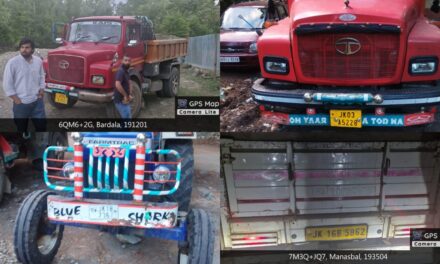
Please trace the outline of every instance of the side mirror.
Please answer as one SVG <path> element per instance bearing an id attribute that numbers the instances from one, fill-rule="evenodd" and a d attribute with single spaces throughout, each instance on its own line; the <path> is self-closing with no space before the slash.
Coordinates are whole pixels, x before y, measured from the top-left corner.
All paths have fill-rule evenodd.
<path id="1" fill-rule="evenodd" d="M 257 36 L 261 36 L 263 34 L 262 30 L 258 29 L 257 28 L 256 33 L 259 35 Z"/>
<path id="2" fill-rule="evenodd" d="M 67 29 L 68 28 L 67 24 L 61 23 L 53 23 L 52 26 L 52 42 L 56 43 L 57 44 L 62 44 L 64 43 L 64 39 L 66 39 L 66 35 Z M 59 42 L 59 40 L 60 39 L 63 41 Z"/>
<path id="3" fill-rule="evenodd" d="M 137 45 L 138 43 L 138 41 L 136 40 L 130 40 L 128 44 L 129 47 L 133 47 Z"/>

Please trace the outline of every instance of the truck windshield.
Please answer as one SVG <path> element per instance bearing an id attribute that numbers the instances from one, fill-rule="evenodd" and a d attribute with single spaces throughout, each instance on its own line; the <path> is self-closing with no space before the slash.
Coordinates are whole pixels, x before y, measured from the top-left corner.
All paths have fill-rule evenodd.
<path id="1" fill-rule="evenodd" d="M 87 21 L 75 22 L 71 24 L 69 36 L 67 41 L 76 42 L 101 42 L 105 43 L 116 44 L 120 42 L 121 34 L 121 23 L 113 21 L 107 21 L 99 20 L 97 21 Z"/>
<path id="2" fill-rule="evenodd" d="M 266 15 L 266 8 L 260 7 L 236 7 L 234 8 L 230 8 L 226 10 L 223 16 L 221 28 L 224 29 L 261 29 L 264 23 Z"/>

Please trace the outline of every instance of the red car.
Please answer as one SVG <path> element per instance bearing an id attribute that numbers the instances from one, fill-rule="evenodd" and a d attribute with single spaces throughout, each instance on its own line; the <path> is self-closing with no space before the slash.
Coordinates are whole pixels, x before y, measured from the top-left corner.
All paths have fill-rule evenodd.
<path id="1" fill-rule="evenodd" d="M 287 17 L 287 9 L 284 1 L 252 1 L 250 2 L 245 2 L 233 5 L 226 10 L 222 17 L 222 21 L 220 37 L 221 53 L 220 61 L 223 68 L 239 67 L 246 68 L 254 68 L 258 67 L 257 42 L 259 32 L 269 25 L 265 22 L 277 21 Z"/>

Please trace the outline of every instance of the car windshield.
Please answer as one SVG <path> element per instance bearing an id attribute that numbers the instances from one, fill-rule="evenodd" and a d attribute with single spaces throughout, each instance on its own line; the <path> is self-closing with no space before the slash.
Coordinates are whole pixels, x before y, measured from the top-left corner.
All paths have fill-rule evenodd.
<path id="1" fill-rule="evenodd" d="M 70 32 L 69 34 L 68 41 L 75 42 L 101 42 L 105 43 L 116 44 L 120 42 L 121 36 L 121 22 L 110 21 L 98 20 L 96 21 L 87 21 L 75 22 L 71 24 Z"/>
<path id="2" fill-rule="evenodd" d="M 258 7 L 247 6 L 245 7 L 238 7 L 230 8 L 226 10 L 223 16 L 222 23 L 222 29 L 261 29 L 264 23 L 266 15 L 266 8 Z"/>

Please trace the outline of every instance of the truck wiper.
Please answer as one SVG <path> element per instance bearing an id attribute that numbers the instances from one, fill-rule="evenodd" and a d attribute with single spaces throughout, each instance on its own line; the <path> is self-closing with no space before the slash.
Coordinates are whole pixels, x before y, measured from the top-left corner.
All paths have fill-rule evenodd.
<path id="1" fill-rule="evenodd" d="M 248 24 L 252 30 L 253 30 L 257 29 L 249 22 L 240 14 L 238 17 Z"/>
<path id="2" fill-rule="evenodd" d="M 105 36 L 100 39 L 96 41 L 95 40 L 95 44 L 97 44 L 101 42 L 101 41 L 105 41 L 119 36 Z"/>
<path id="3" fill-rule="evenodd" d="M 245 28 L 234 27 L 231 27 L 227 28 L 222 28 L 220 29 L 227 30 L 238 30 L 243 29 Z"/>
<path id="4" fill-rule="evenodd" d="M 88 38 L 91 36 L 89 35 L 83 35 L 85 36 L 80 36 L 74 40 L 74 43 L 84 38 Z"/>

